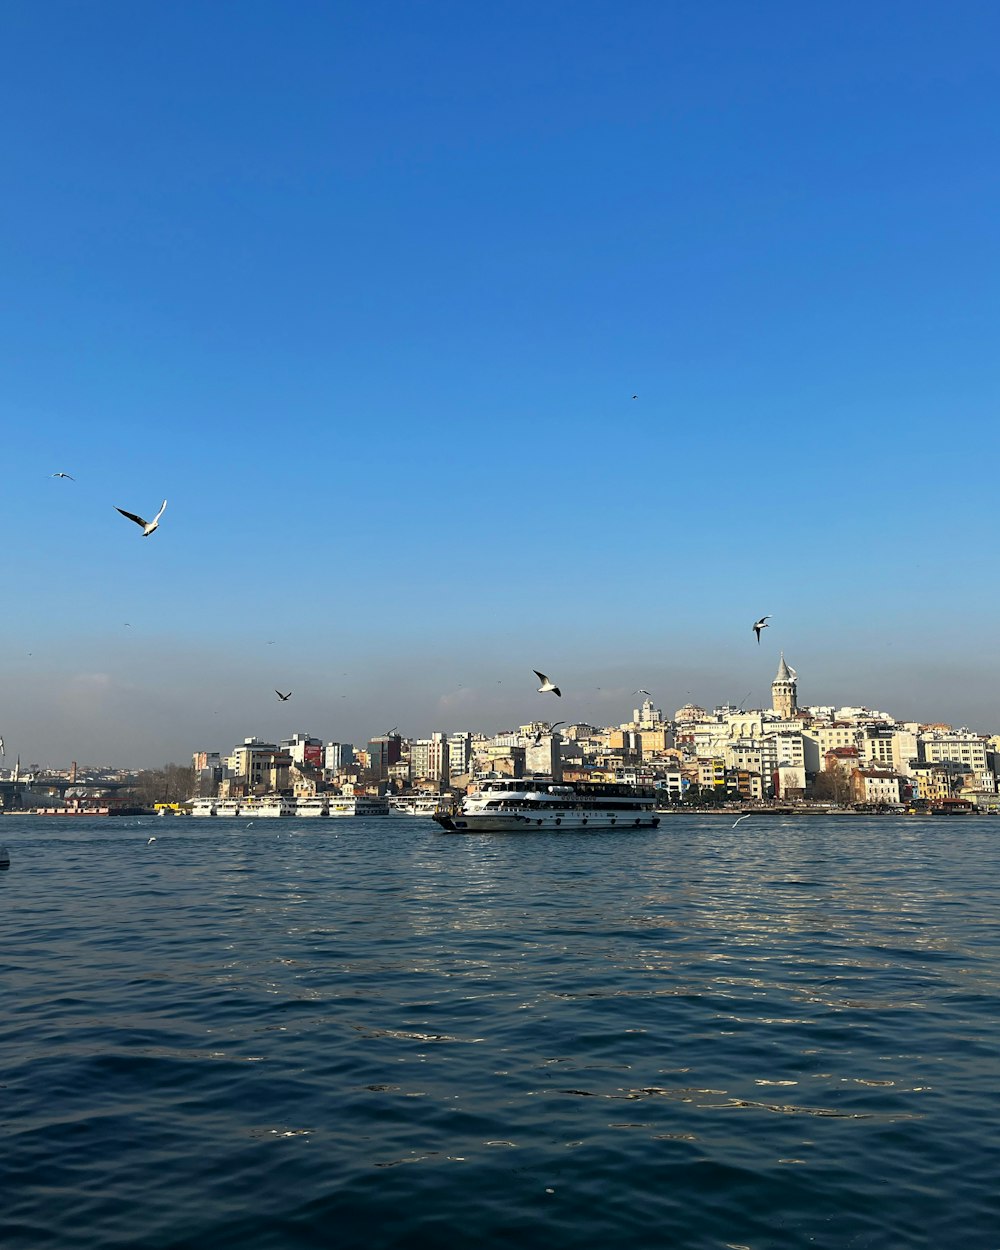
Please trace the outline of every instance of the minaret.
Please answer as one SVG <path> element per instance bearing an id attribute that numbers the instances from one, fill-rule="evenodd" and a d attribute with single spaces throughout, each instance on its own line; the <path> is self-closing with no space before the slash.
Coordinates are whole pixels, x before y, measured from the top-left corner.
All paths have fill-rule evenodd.
<path id="1" fill-rule="evenodd" d="M 771 685 L 772 695 L 772 708 L 784 719 L 791 719 L 797 713 L 797 691 L 796 682 L 797 674 L 786 663 L 782 652 L 776 677 Z"/>

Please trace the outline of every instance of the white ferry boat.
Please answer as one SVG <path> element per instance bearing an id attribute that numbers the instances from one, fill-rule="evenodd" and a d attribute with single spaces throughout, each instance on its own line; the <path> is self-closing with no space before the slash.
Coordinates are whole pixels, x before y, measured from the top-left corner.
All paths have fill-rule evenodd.
<path id="1" fill-rule="evenodd" d="M 293 800 L 277 795 L 267 795 L 257 798 L 244 800 L 239 813 L 242 817 L 251 818 L 278 818 L 296 815 L 296 805 Z"/>
<path id="2" fill-rule="evenodd" d="M 557 783 L 545 778 L 526 779 L 491 779 L 480 782 L 478 790 L 466 796 L 455 814 L 437 814 L 433 818 L 446 832 L 459 833 L 497 832 L 526 832 L 541 829 L 568 831 L 657 827 L 661 820 L 655 809 L 655 792 L 624 784 L 579 782 L 575 783 Z"/>
<path id="3" fill-rule="evenodd" d="M 388 799 L 390 813 L 424 817 L 433 817 L 439 814 L 451 814 L 454 810 L 454 801 L 450 795 L 402 795 Z"/>
<path id="4" fill-rule="evenodd" d="M 235 817 L 240 815 L 246 800 L 242 799 L 227 799 L 217 801 L 215 805 L 215 810 L 214 814 L 219 817 Z"/>
<path id="5" fill-rule="evenodd" d="M 190 815 L 198 817 L 214 817 L 216 814 L 216 800 L 213 798 L 196 798 L 191 801 L 190 808 Z"/>
<path id="6" fill-rule="evenodd" d="M 370 796 L 355 796 L 329 795 L 328 800 L 328 817 L 387 815 L 389 810 L 388 799 Z"/>
<path id="7" fill-rule="evenodd" d="M 321 794 L 305 798 L 301 798 L 296 801 L 294 814 L 298 817 L 323 817 L 327 815 L 327 796 Z"/>

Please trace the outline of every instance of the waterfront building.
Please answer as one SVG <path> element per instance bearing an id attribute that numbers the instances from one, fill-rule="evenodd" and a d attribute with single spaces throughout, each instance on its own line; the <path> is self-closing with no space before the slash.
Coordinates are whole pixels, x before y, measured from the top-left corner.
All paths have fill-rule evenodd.
<path id="1" fill-rule="evenodd" d="M 851 797 L 854 802 L 878 806 L 898 806 L 901 801 L 900 778 L 889 770 L 874 768 L 857 768 L 851 773 Z"/>
<path id="2" fill-rule="evenodd" d="M 987 739 L 966 729 L 948 732 L 934 731 L 923 733 L 919 736 L 920 758 L 928 763 L 941 763 L 947 761 L 966 765 L 969 771 L 975 773 L 984 773 L 988 771 L 987 758 Z"/>
<path id="3" fill-rule="evenodd" d="M 255 737 L 247 737 L 241 745 L 236 747 L 228 761 L 230 770 L 236 780 L 242 782 L 250 789 L 265 786 L 268 782 L 272 759 L 277 749 L 277 745 Z"/>

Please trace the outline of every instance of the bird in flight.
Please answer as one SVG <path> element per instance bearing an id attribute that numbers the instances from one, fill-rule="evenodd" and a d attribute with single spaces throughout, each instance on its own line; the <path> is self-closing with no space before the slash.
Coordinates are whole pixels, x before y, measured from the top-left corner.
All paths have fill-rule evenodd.
<path id="1" fill-rule="evenodd" d="M 740 823 L 744 820 L 748 819 L 752 813 L 745 813 L 737 818 L 732 827 L 733 829 Z"/>
<path id="2" fill-rule="evenodd" d="M 541 730 L 538 730 L 534 737 L 533 745 L 539 745 L 545 735 L 545 731 Z M 565 723 L 565 721 L 559 721 L 550 725 L 547 732 L 551 735 L 558 726 Z"/>
<path id="3" fill-rule="evenodd" d="M 147 842 L 147 846 L 152 845 L 156 840 L 156 839 L 155 835 L 149 838 Z"/>
<path id="4" fill-rule="evenodd" d="M 158 512 L 152 521 L 148 521 L 137 515 L 117 507 L 116 506 L 115 510 L 138 525 L 143 528 L 143 537 L 149 536 L 158 528 L 159 520 L 163 513 L 168 502 L 164 499 Z"/>
<path id="5" fill-rule="evenodd" d="M 291 696 L 291 692 L 286 693 L 288 694 L 283 694 L 276 689 L 274 690 L 280 701 L 287 701 Z"/>
<path id="6" fill-rule="evenodd" d="M 641 688 L 633 692 L 636 694 L 640 694 L 645 695 L 650 698 L 652 697 L 649 691 Z"/>
<path id="7" fill-rule="evenodd" d="M 2 737 L 0 737 L 0 756 L 5 756 L 5 752 L 4 741 Z"/>
<path id="8" fill-rule="evenodd" d="M 632 396 L 632 400 L 636 400 L 638 399 L 638 395 L 637 394 L 633 394 Z"/>
<path id="9" fill-rule="evenodd" d="M 762 630 L 769 627 L 766 623 L 769 619 L 769 615 L 765 615 L 755 622 L 752 627 L 753 632 L 756 634 L 758 645 L 760 644 L 760 634 Z"/>
<path id="10" fill-rule="evenodd" d="M 546 675 L 536 670 L 532 670 L 542 683 L 537 691 L 542 693 L 547 692 L 553 692 L 557 697 L 561 697 L 561 692 L 558 687 L 554 685 Z"/>
<path id="11" fill-rule="evenodd" d="M 60 471 L 52 474 L 51 476 L 55 478 L 62 478 L 70 480 L 75 481 L 75 478 L 68 474 Z"/>

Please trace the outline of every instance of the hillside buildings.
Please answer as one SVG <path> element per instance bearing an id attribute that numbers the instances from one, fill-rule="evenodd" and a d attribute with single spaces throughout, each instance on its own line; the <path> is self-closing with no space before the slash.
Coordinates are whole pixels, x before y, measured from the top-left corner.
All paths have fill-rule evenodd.
<path id="1" fill-rule="evenodd" d="M 368 792 L 463 790 L 486 777 L 545 777 L 570 780 L 622 781 L 658 787 L 666 801 L 729 799 L 746 803 L 813 799 L 878 807 L 951 801 L 963 796 L 984 806 L 1000 806 L 1000 735 L 987 736 L 964 728 L 896 721 L 890 714 L 866 708 L 800 705 L 798 675 L 781 654 L 771 688 L 771 708 L 755 710 L 727 706 L 709 710 L 689 702 L 668 719 L 649 694 L 626 722 L 605 727 L 582 722 L 552 728 L 547 721 L 535 721 L 489 735 L 471 729 L 437 730 L 410 740 L 396 730 L 370 739 L 364 750 L 298 733 L 280 744 L 249 737 L 226 757 L 211 751 L 197 751 L 193 760 L 199 793 L 256 793 L 306 786 Z"/>

